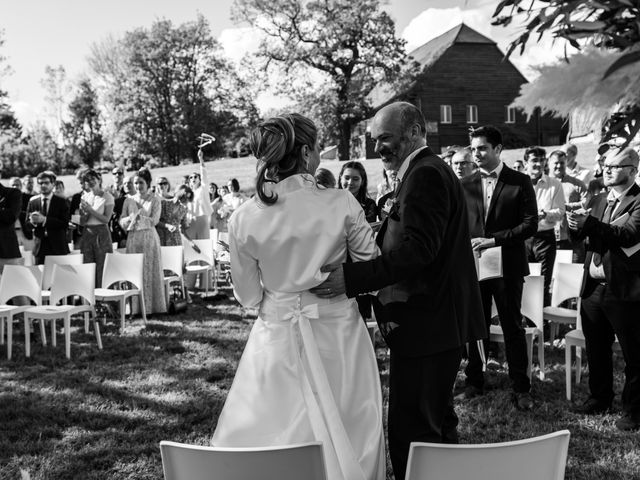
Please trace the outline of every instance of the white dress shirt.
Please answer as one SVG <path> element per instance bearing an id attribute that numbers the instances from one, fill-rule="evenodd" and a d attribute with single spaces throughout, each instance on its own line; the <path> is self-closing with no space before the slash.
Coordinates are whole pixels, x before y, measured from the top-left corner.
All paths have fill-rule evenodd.
<path id="1" fill-rule="evenodd" d="M 564 191 L 561 182 L 557 179 L 543 174 L 534 186 L 539 214 L 545 212 L 546 216 L 538 221 L 538 232 L 540 232 L 554 229 L 555 225 L 564 218 L 565 212 L 565 206 Z"/>
<path id="2" fill-rule="evenodd" d="M 486 220 L 497 181 L 503 169 L 504 165 L 502 161 L 499 161 L 498 165 L 494 169 L 490 171 L 480 168 L 481 178 L 483 193 L 484 217 Z M 491 175 L 495 173 L 495 176 Z"/>

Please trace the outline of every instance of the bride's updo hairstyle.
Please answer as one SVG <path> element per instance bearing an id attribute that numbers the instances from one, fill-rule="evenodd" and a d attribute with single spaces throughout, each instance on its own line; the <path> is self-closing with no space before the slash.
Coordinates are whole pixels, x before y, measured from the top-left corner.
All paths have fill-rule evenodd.
<path id="1" fill-rule="evenodd" d="M 250 133 L 250 147 L 253 154 L 258 160 L 257 169 L 256 192 L 261 202 L 267 205 L 273 205 L 277 200 L 277 194 L 274 193 L 270 195 L 265 191 L 265 183 L 276 183 L 294 174 L 307 172 L 307 166 L 302 154 L 302 148 L 305 144 L 311 151 L 315 148 L 317 140 L 317 128 L 311 120 L 297 113 L 273 117 L 263 122 Z"/>

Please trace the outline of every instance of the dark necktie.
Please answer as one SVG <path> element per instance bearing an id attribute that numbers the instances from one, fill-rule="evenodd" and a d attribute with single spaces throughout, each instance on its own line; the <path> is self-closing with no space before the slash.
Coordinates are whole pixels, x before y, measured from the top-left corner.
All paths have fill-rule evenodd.
<path id="1" fill-rule="evenodd" d="M 607 201 L 607 206 L 605 210 L 601 221 L 604 223 L 609 224 L 611 220 L 612 214 L 615 208 L 616 202 L 617 204 L 617 199 L 614 198 Z M 593 261 L 595 266 L 600 266 L 602 263 L 602 255 L 598 253 L 594 253 L 593 257 Z"/>
<path id="2" fill-rule="evenodd" d="M 47 215 L 48 203 L 48 198 L 46 197 L 43 198 L 42 207 L 42 213 L 45 217 Z"/>

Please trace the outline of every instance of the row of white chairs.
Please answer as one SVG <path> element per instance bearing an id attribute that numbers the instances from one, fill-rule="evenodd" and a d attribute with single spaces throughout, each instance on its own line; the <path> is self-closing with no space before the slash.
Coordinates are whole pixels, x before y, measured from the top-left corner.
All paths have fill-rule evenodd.
<path id="1" fill-rule="evenodd" d="M 570 435 L 568 429 L 528 439 L 490 444 L 443 444 L 415 442 L 411 443 L 405 480 L 456 480 L 470 478 L 477 480 L 540 480 L 560 480 L 564 478 Z M 317 442 L 277 447 L 249 448 L 224 448 L 199 446 L 163 441 L 160 445 L 165 480 L 178 480 L 182 479 L 199 480 L 221 479 L 230 480 L 301 480 L 328 480 L 325 464 L 322 442 Z"/>

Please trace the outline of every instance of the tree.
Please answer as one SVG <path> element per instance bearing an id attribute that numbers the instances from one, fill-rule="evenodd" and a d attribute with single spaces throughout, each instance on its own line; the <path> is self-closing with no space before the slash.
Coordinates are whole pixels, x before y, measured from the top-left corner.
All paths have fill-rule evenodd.
<path id="1" fill-rule="evenodd" d="M 234 9 L 236 20 L 249 22 L 265 35 L 259 50 L 259 56 L 265 60 L 265 67 L 280 69 L 286 78 L 281 84 L 286 92 L 307 105 L 330 105 L 331 117 L 324 117 L 322 123 L 332 128 L 333 137 L 337 139 L 340 159 L 349 159 L 349 148 L 352 130 L 355 125 L 372 114 L 372 108 L 366 96 L 381 82 L 391 82 L 402 76 L 406 58 L 403 40 L 396 37 L 394 23 L 387 13 L 381 10 L 379 0 L 235 0 Z M 308 79 L 317 79 L 318 88 L 308 88 Z"/>
<path id="2" fill-rule="evenodd" d="M 54 67 L 47 65 L 45 68 L 45 77 L 41 80 L 41 84 L 46 93 L 45 100 L 48 105 L 48 114 L 54 120 L 55 135 L 61 138 L 64 121 L 64 110 L 67 105 L 71 87 L 67 79 L 65 68 L 61 65 Z"/>
<path id="3" fill-rule="evenodd" d="M 523 52 L 533 33 L 540 36 L 548 34 L 578 49 L 578 53 L 569 58 L 565 52 L 565 59 L 571 66 L 557 64 L 541 68 L 539 79 L 523 88 L 523 93 L 516 103 L 527 109 L 537 105 L 545 110 L 567 115 L 579 108 L 589 109 L 593 118 L 607 117 L 603 124 L 603 141 L 618 137 L 624 139 L 624 147 L 640 132 L 640 2 L 632 0 L 612 0 L 606 1 L 584 0 L 551 0 L 533 3 L 529 0 L 504 0 L 499 3 L 493 16 L 495 25 L 508 25 L 516 18 L 525 18 L 526 24 L 521 35 L 512 42 L 507 52 L 508 57 L 517 47 Z"/>
<path id="4" fill-rule="evenodd" d="M 195 159 L 197 137 L 204 131 L 222 139 L 242 126 L 241 116 L 234 113 L 237 104 L 245 106 L 248 111 L 255 110 L 250 98 L 241 98 L 242 87 L 229 64 L 224 60 L 219 44 L 212 36 L 208 23 L 201 15 L 196 20 L 174 27 L 169 20 L 157 20 L 149 29 L 139 28 L 126 34 L 121 40 L 109 39 L 93 47 L 90 63 L 99 80 L 98 87 L 102 97 L 108 104 L 109 132 L 114 134 L 121 147 L 121 154 L 130 158 L 159 159 L 161 164 L 177 164 L 185 158 Z"/>
<path id="5" fill-rule="evenodd" d="M 100 160 L 104 145 L 101 127 L 100 115 L 97 96 L 88 79 L 82 79 L 79 84 L 78 91 L 74 99 L 69 103 L 69 121 L 63 123 L 63 134 L 67 145 L 78 162 L 92 168 Z"/>

